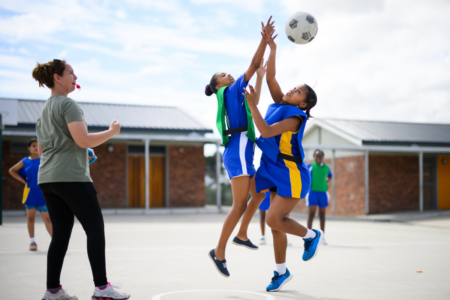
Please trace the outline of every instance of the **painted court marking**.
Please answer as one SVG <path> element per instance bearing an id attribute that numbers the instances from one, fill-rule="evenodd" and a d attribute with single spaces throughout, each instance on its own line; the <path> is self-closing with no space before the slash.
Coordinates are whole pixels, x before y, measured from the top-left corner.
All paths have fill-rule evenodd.
<path id="1" fill-rule="evenodd" d="M 181 293 L 196 292 L 233 292 L 242 293 L 253 294 L 265 297 L 266 300 L 275 300 L 275 297 L 271 295 L 254 292 L 247 291 L 227 290 L 184 290 L 186 291 L 181 291 L 169 292 L 156 295 L 152 297 L 152 300 L 161 300 L 161 297 L 171 294 Z"/>

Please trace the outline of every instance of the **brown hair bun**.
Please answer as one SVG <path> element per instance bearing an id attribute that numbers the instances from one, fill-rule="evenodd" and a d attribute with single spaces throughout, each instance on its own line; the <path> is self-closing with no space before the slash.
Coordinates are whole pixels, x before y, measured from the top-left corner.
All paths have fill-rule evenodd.
<path id="1" fill-rule="evenodd" d="M 65 69 L 66 62 L 63 60 L 55 60 L 55 71 L 53 72 L 53 60 L 42 64 L 38 63 L 32 72 L 32 76 L 35 80 L 39 82 L 40 87 L 46 86 L 49 88 L 53 88 L 55 84 L 54 85 L 54 81 L 53 74 L 57 74 L 62 76 Z"/>

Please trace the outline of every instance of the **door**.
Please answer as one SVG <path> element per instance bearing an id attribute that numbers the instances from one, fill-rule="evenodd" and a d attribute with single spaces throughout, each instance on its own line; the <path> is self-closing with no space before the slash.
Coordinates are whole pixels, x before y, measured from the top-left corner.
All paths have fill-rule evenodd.
<path id="1" fill-rule="evenodd" d="M 136 207 L 145 208 L 145 156 L 139 155 L 134 155 L 128 157 L 128 163 L 129 191 L 128 195 L 129 199 L 129 207 Z M 149 183 L 150 193 L 150 207 L 165 207 L 165 156 L 150 156 L 150 179 Z"/>
<path id="2" fill-rule="evenodd" d="M 438 156 L 437 168 L 438 178 L 438 209 L 450 209 L 450 156 Z"/>
<path id="3" fill-rule="evenodd" d="M 437 209 L 437 192 L 436 173 L 437 175 L 436 166 L 436 155 L 431 157 L 424 157 L 423 164 L 423 206 L 425 210 L 430 210 Z"/>

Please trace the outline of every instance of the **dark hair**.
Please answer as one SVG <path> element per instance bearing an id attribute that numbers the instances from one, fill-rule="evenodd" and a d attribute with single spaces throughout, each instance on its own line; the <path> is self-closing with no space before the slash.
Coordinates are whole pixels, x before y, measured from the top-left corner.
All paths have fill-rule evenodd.
<path id="1" fill-rule="evenodd" d="M 216 94 L 218 90 L 216 89 L 217 83 L 218 85 L 217 78 L 217 73 L 213 75 L 210 81 L 210 84 L 206 86 L 205 90 L 205 94 L 208 96 L 211 96 L 213 93 Z"/>
<path id="2" fill-rule="evenodd" d="M 34 142 L 38 142 L 37 138 L 32 138 L 28 140 L 27 145 L 28 149 Z"/>
<path id="3" fill-rule="evenodd" d="M 32 76 L 35 80 L 39 82 L 40 87 L 46 86 L 49 88 L 53 88 L 55 84 L 54 85 L 54 81 L 53 74 L 57 74 L 62 77 L 64 71 L 66 62 L 63 60 L 54 60 L 43 64 L 37 63 L 36 67 L 32 70 Z"/>
<path id="4" fill-rule="evenodd" d="M 318 149 L 316 149 L 313 154 L 313 156 L 314 158 L 317 152 L 321 153 L 324 158 L 324 152 L 322 150 Z"/>
<path id="5" fill-rule="evenodd" d="M 314 90 L 309 86 L 305 84 L 308 90 L 308 94 L 306 99 L 307 105 L 307 107 L 303 110 L 305 111 L 307 115 L 307 119 L 311 118 L 310 111 L 317 103 L 317 96 Z"/>

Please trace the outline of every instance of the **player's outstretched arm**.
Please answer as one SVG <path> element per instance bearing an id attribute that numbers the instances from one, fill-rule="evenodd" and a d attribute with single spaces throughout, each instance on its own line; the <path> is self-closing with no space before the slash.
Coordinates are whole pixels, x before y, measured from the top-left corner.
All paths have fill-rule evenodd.
<path id="1" fill-rule="evenodd" d="M 262 87 L 262 82 L 266 72 L 267 62 L 265 66 L 264 63 L 264 57 L 261 61 L 261 64 L 258 70 L 257 71 L 257 77 L 255 87 L 256 92 L 257 90 L 255 101 L 257 106 L 259 104 Z"/>
<path id="2" fill-rule="evenodd" d="M 267 71 L 266 80 L 272 97 L 274 102 L 277 103 L 281 102 L 284 95 L 279 84 L 276 79 L 276 63 L 275 65 L 276 57 L 276 50 L 277 46 L 274 40 L 278 35 L 273 36 L 274 32 L 273 31 L 270 35 L 263 30 L 262 34 L 264 38 L 268 44 L 270 48 L 270 53 L 269 58 L 267 62 Z"/>
<path id="3" fill-rule="evenodd" d="M 245 73 L 244 81 L 247 82 L 251 79 L 260 66 L 260 63 L 264 55 L 267 44 L 264 38 L 263 36 L 249 67 Z M 264 22 L 261 22 L 262 30 L 268 32 L 272 33 L 274 28 L 273 25 L 275 22 L 271 22 L 272 16 L 271 16 L 264 27 Z"/>
<path id="4" fill-rule="evenodd" d="M 270 125 L 265 121 L 256 105 L 256 92 L 252 85 L 249 85 L 249 92 L 245 87 L 244 89 L 245 93 L 243 93 L 247 100 L 249 108 L 250 108 L 254 122 L 260 133 L 263 138 L 268 138 L 279 135 L 285 132 L 291 131 L 295 132 L 299 130 L 302 121 L 299 117 L 294 117 L 288 118 L 274 124 Z"/>

